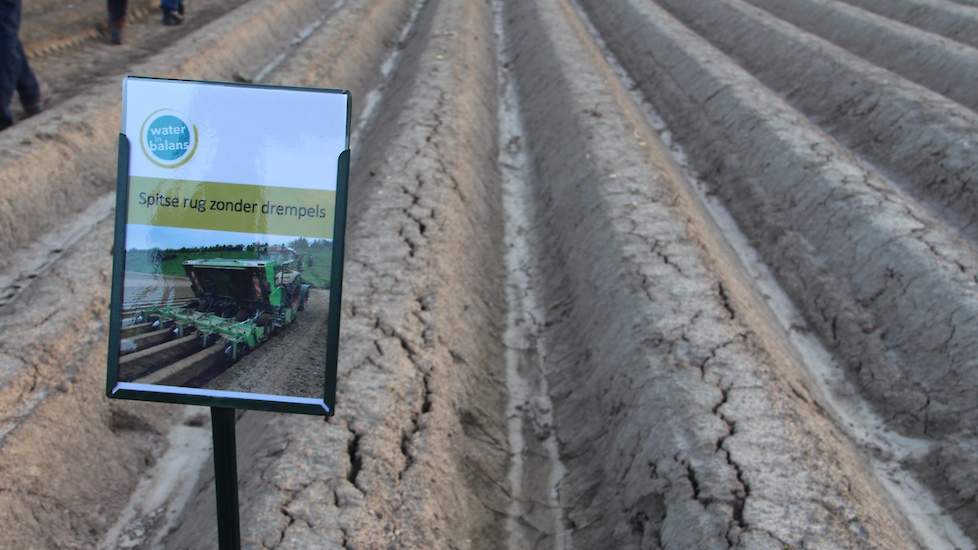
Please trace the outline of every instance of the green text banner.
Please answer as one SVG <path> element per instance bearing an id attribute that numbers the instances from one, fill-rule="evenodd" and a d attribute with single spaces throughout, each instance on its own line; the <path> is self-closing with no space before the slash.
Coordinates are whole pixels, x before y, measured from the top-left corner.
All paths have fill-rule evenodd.
<path id="1" fill-rule="evenodd" d="M 314 238 L 333 238 L 335 192 L 323 190 L 167 179 L 134 176 L 130 178 L 128 223 L 135 224 Z"/>

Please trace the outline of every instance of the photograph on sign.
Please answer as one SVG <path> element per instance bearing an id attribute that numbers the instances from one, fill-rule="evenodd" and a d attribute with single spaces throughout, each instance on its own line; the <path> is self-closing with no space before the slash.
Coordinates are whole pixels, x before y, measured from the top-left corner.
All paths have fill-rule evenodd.
<path id="1" fill-rule="evenodd" d="M 338 331 L 343 229 L 350 105 L 347 92 L 129 77 L 124 84 L 123 136 L 120 140 L 120 197 L 125 196 L 124 212 L 117 212 L 117 252 L 113 293 L 108 392 L 114 397 L 330 414 L 335 390 L 335 354 Z"/>

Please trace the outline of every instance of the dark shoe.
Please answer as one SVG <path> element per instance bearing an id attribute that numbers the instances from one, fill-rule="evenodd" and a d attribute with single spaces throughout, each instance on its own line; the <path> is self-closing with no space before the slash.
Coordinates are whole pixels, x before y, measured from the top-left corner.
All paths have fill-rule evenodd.
<path id="1" fill-rule="evenodd" d="M 96 25 L 96 30 L 109 44 L 116 45 L 121 45 L 123 41 L 123 31 L 125 24 L 125 18 L 118 21 L 113 21 L 109 20 L 107 24 L 100 23 Z"/>
<path id="2" fill-rule="evenodd" d="M 177 11 L 171 10 L 163 10 L 162 23 L 164 25 L 170 26 L 182 24 L 183 18 Z"/>
<path id="3" fill-rule="evenodd" d="M 38 82 L 39 92 L 39 97 L 32 101 L 26 102 L 22 99 L 21 104 L 24 110 L 24 119 L 29 118 L 43 112 L 48 103 L 47 85 L 41 81 Z"/>

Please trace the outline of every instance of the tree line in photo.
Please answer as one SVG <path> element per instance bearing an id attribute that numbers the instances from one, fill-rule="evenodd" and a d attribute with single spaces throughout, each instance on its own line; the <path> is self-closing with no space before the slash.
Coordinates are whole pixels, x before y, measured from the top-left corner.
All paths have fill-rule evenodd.
<path id="1" fill-rule="evenodd" d="M 206 246 L 171 248 L 129 249 L 126 253 L 126 271 L 180 277 L 186 276 L 183 264 L 186 260 L 209 259 L 274 260 L 287 259 L 289 249 L 296 254 L 304 280 L 315 287 L 328 288 L 330 283 L 332 251 L 332 241 L 324 239 L 308 239 L 300 237 L 282 245 L 270 245 L 266 243 L 236 244 L 218 244 Z"/>

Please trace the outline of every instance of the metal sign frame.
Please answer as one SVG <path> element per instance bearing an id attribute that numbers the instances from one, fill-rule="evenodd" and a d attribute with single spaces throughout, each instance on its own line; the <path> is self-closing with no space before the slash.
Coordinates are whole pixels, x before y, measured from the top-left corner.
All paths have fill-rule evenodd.
<path id="1" fill-rule="evenodd" d="M 126 79 L 136 79 L 179 82 L 216 86 L 298 91 L 347 95 L 346 131 L 346 147 L 337 160 L 337 174 L 330 290 L 326 340 L 326 360 L 323 399 L 223 391 L 220 396 L 182 391 L 180 387 L 119 382 L 119 350 L 122 326 L 123 282 L 126 263 L 126 237 L 130 176 L 129 170 L 131 143 L 125 133 L 120 133 L 118 143 L 117 188 L 109 333 L 106 395 L 111 398 L 218 407 L 330 416 L 335 413 L 337 373 L 339 342 L 350 157 L 351 100 L 346 90 L 263 85 L 130 76 Z"/>

